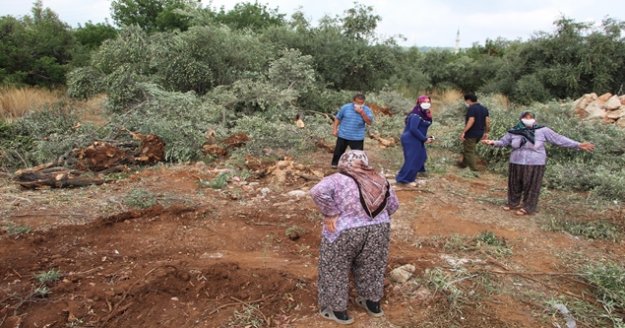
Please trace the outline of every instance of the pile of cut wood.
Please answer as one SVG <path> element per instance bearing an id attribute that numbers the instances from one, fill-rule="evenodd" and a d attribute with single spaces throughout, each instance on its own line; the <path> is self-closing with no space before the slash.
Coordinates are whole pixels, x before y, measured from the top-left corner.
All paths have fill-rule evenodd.
<path id="1" fill-rule="evenodd" d="M 165 156 L 165 142 L 159 137 L 152 134 L 145 135 L 129 131 L 133 138 L 140 143 L 130 142 L 125 143 L 110 141 L 95 141 L 87 147 L 74 149 L 68 154 L 54 161 L 30 168 L 16 171 L 14 178 L 22 187 L 32 189 L 43 187 L 62 188 L 80 187 L 95 184 L 101 184 L 105 182 L 103 175 L 108 173 L 126 171 L 129 165 L 139 165 L 152 164 L 162 161 Z"/>

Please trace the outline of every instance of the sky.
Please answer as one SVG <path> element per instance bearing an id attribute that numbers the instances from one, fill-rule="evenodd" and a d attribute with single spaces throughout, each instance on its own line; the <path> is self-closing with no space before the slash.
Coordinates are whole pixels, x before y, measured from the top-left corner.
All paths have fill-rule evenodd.
<path id="1" fill-rule="evenodd" d="M 527 40 L 540 31 L 550 33 L 554 31 L 553 22 L 564 16 L 579 22 L 599 24 L 606 16 L 620 21 L 625 21 L 625 1 L 613 0 L 446 0 L 430 1 L 420 0 L 359 0 L 360 4 L 374 7 L 374 12 L 382 17 L 377 29 L 378 36 L 382 39 L 394 37 L 404 46 L 430 47 L 455 47 L 457 34 L 459 30 L 460 47 L 471 47 L 474 43 L 483 44 L 488 39 Z M 107 19 L 112 24 L 110 17 L 110 0 L 43 0 L 43 5 L 57 13 L 61 20 L 75 27 L 90 21 L 94 23 L 103 22 Z M 294 12 L 299 9 L 304 13 L 306 18 L 315 25 L 323 15 L 342 16 L 346 10 L 354 6 L 354 1 L 330 0 L 257 0 L 272 9 L 276 8 L 288 18 Z M 23 0 L 0 0 L 0 16 L 10 15 L 14 17 L 29 16 L 33 1 Z M 239 1 L 233 0 L 202 0 L 203 6 L 230 9 Z"/>

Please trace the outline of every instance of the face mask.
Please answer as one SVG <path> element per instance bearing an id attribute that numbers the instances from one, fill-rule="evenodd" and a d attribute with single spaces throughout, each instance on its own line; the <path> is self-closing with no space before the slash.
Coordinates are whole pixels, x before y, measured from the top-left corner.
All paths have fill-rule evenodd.
<path id="1" fill-rule="evenodd" d="M 527 127 L 530 127 L 534 125 L 535 123 L 535 119 L 521 119 L 522 123 Z"/>
<path id="2" fill-rule="evenodd" d="M 420 106 L 421 108 L 426 110 L 431 108 L 431 103 L 421 103 Z"/>
<path id="3" fill-rule="evenodd" d="M 467 108 L 471 106 L 470 105 L 469 103 L 465 103 L 465 107 Z"/>

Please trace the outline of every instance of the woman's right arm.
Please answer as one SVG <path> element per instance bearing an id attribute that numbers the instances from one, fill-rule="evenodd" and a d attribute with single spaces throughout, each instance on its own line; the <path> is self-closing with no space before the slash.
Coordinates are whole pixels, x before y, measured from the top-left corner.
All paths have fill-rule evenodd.
<path id="1" fill-rule="evenodd" d="M 500 140 L 496 140 L 492 145 L 496 147 L 505 147 L 510 145 L 512 141 L 512 134 L 508 133 L 506 133 Z"/>

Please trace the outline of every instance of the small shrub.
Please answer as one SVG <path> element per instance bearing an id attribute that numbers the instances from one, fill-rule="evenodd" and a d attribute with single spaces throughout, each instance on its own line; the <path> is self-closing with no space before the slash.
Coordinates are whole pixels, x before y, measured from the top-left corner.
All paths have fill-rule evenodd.
<path id="1" fill-rule="evenodd" d="M 465 296 L 463 291 L 455 285 L 458 281 L 458 277 L 452 274 L 447 274 L 440 268 L 437 267 L 432 269 L 426 269 L 423 279 L 426 286 L 434 291 L 434 293 L 440 292 L 444 293 L 449 303 L 449 307 L 450 311 L 459 311 L 462 301 Z"/>
<path id="2" fill-rule="evenodd" d="M 615 328 L 617 323 L 622 327 L 623 321 L 616 313 L 621 313 L 625 308 L 625 268 L 615 263 L 596 263 L 586 266 L 581 273 L 585 280 L 595 287 L 595 294 L 600 302 L 604 305 L 604 308 L 615 324 Z"/>
<path id="3" fill-rule="evenodd" d="M 34 289 L 34 296 L 42 298 L 44 298 L 48 296 L 50 292 L 50 289 L 46 286 L 40 286 Z"/>
<path id="4" fill-rule="evenodd" d="M 266 324 L 260 311 L 259 306 L 255 304 L 248 304 L 240 311 L 236 309 L 230 321 L 227 323 L 227 327 L 242 327 L 257 328 L 264 327 Z"/>
<path id="5" fill-rule="evenodd" d="M 508 246 L 504 238 L 497 237 L 494 232 L 486 231 L 479 234 L 474 240 L 478 249 L 483 249 L 487 253 L 497 257 L 502 256 L 508 256 L 512 255 L 512 250 Z"/>
<path id="6" fill-rule="evenodd" d="M 213 179 L 209 181 L 201 180 L 200 179 L 200 184 L 203 186 L 209 187 L 213 189 L 223 189 L 228 184 L 230 177 L 231 179 L 231 174 L 227 173 L 221 173 Z"/>
<path id="7" fill-rule="evenodd" d="M 156 196 L 150 192 L 146 190 L 142 189 L 133 189 L 129 193 L 124 200 L 124 203 L 128 206 L 134 208 L 138 208 L 143 209 L 148 208 L 154 206 L 157 202 Z"/>
<path id="8" fill-rule="evenodd" d="M 492 246 L 502 246 L 507 247 L 506 244 L 505 239 L 497 237 L 494 232 L 487 231 L 485 231 L 479 234 L 476 238 L 478 245 L 483 244 L 489 245 Z"/>
<path id="9" fill-rule="evenodd" d="M 56 269 L 52 269 L 47 271 L 39 273 L 35 277 L 40 284 L 44 285 L 52 283 L 58 281 L 61 277 L 61 272 Z"/>

